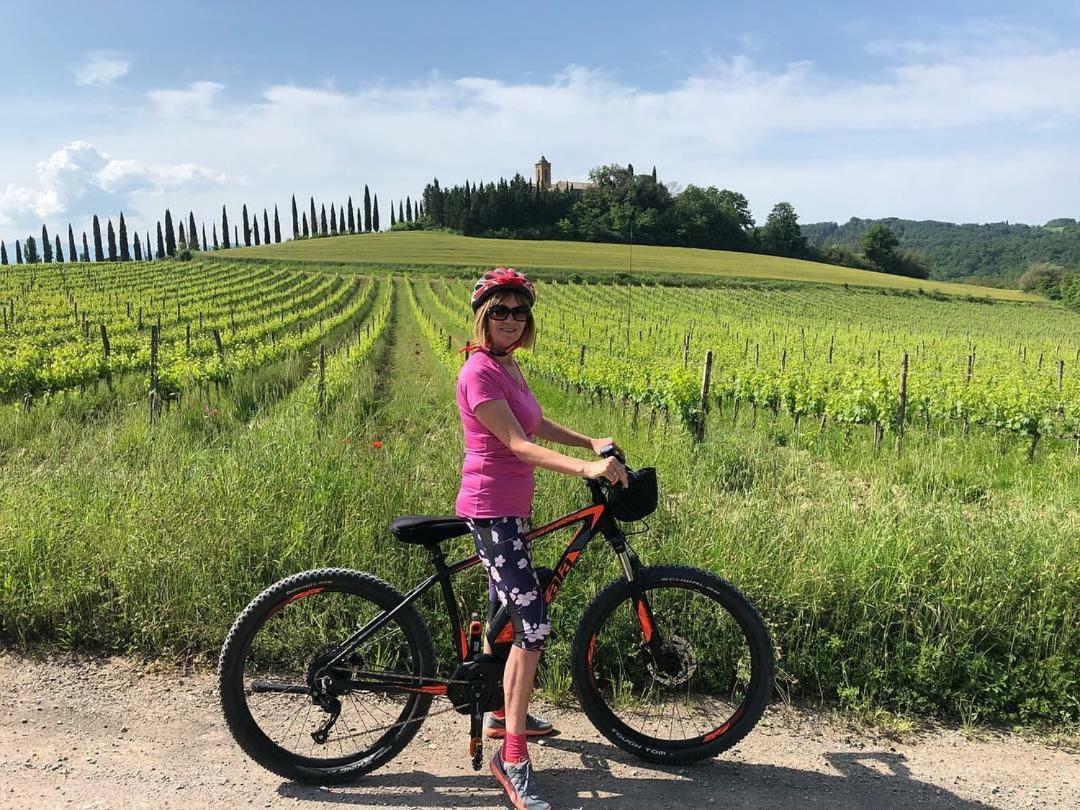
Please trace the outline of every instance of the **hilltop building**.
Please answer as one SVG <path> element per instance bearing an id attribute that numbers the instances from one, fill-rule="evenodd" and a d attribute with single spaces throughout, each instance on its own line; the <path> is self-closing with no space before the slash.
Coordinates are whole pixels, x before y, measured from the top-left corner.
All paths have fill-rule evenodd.
<path id="1" fill-rule="evenodd" d="M 569 190 L 578 191 L 591 188 L 593 184 L 588 182 L 561 180 L 553 184 L 551 180 L 551 164 L 542 154 L 540 160 L 534 165 L 534 182 L 536 186 L 545 190 L 555 189 L 561 191 Z"/>

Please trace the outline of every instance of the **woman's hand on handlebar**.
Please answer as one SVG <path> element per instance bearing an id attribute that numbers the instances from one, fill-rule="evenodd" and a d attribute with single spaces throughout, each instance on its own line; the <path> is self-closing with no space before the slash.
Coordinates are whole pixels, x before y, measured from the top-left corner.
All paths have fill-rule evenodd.
<path id="1" fill-rule="evenodd" d="M 628 487 L 628 482 L 626 470 L 622 463 L 612 456 L 598 461 L 586 462 L 585 469 L 585 477 L 589 479 L 602 479 L 611 484 L 619 484 L 624 487 Z"/>
<path id="2" fill-rule="evenodd" d="M 621 455 L 622 453 L 621 448 L 619 448 L 611 437 L 607 437 L 603 438 L 589 438 L 591 448 L 595 454 L 600 455 L 602 450 L 609 445 L 614 447 L 617 452 Z"/>

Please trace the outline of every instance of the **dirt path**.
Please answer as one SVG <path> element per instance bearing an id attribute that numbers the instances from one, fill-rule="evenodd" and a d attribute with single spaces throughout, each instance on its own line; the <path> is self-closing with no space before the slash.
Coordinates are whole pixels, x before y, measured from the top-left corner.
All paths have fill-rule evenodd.
<path id="1" fill-rule="evenodd" d="M 0 652 L 0 807 L 71 806 L 84 808 L 366 806 L 401 808 L 505 808 L 489 774 L 472 772 L 466 759 L 466 719 L 453 713 L 431 718 L 411 745 L 390 765 L 354 785 L 322 789 L 288 783 L 248 761 L 228 735 L 217 710 L 213 672 L 154 671 L 122 659 L 28 659 Z M 558 808 L 815 807 L 1080 807 L 1080 755 L 1043 746 L 1014 736 L 985 734 L 976 739 L 952 730 L 921 734 L 901 742 L 862 734 L 808 712 L 775 707 L 745 742 L 721 758 L 685 768 L 660 768 L 638 761 L 607 744 L 571 705 L 543 707 L 562 733 L 532 751 L 550 798 Z"/>

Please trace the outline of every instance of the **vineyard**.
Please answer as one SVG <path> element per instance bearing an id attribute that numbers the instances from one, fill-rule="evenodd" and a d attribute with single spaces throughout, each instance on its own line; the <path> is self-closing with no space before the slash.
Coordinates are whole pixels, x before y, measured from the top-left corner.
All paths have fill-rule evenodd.
<path id="1" fill-rule="evenodd" d="M 823 431 L 828 424 L 871 426 L 876 447 L 886 433 L 901 434 L 912 426 L 956 428 L 965 433 L 974 425 L 1026 437 L 1030 456 L 1042 437 L 1080 439 L 1080 319 L 1067 311 L 1043 309 L 1036 318 L 1030 311 L 969 306 L 961 323 L 956 320 L 962 306 L 952 302 L 920 301 L 838 289 L 779 292 L 702 290 L 682 288 L 557 284 L 545 286 L 536 350 L 520 355 L 526 367 L 586 392 L 659 409 L 693 429 L 707 408 L 729 408 L 734 419 L 743 405 L 757 418 L 758 409 L 790 415 L 797 430 L 802 419 L 814 419 Z M 451 353 L 469 334 L 468 282 L 437 280 L 422 283 L 432 343 Z"/>
<path id="2" fill-rule="evenodd" d="M 1076 439 L 1080 408 L 1080 316 L 1041 303 L 981 303 L 822 285 L 699 288 L 544 282 L 538 288 L 536 348 L 518 356 L 547 416 L 591 436 L 614 436 L 635 466 L 657 466 L 663 502 L 633 545 L 646 561 L 668 559 L 717 570 L 751 594 L 777 635 L 783 693 L 865 710 L 1053 724 L 1078 722 L 1080 565 Z M 403 587 L 426 570 L 423 555 L 388 539 L 387 524 L 399 514 L 450 514 L 459 479 L 462 443 L 452 388 L 470 330 L 469 281 L 428 273 L 201 257 L 189 262 L 12 267 L 0 275 L 0 637 L 9 642 L 212 660 L 236 611 L 267 584 L 293 571 L 332 564 L 367 569 Z M 572 612 L 615 576 L 609 558 L 591 551 L 581 577 L 567 583 L 543 677 L 546 689 L 564 691 Z M 581 506 L 586 493 L 577 479 L 538 470 L 536 514 L 545 519 Z M 483 602 L 479 574 L 464 597 L 467 612 Z M 549 564 L 559 549 L 538 549 L 538 564 Z"/>
<path id="3" fill-rule="evenodd" d="M 0 274 L 0 298 L 3 302 L 3 331 L 0 335 L 0 400 L 20 399 L 29 405 L 35 397 L 99 383 L 128 373 L 156 378 L 155 390 L 164 398 L 226 380 L 235 375 L 271 364 L 323 341 L 339 327 L 357 319 L 372 304 L 373 284 L 352 274 L 314 273 L 206 260 L 185 264 L 25 266 Z"/>

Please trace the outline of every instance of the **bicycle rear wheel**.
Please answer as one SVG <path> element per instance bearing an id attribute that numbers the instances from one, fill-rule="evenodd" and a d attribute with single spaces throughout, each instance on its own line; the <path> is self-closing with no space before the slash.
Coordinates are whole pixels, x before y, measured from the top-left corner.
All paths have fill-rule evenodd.
<path id="1" fill-rule="evenodd" d="M 254 599 L 235 621 L 218 660 L 221 706 L 230 731 L 243 750 L 264 767 L 288 779 L 318 783 L 345 782 L 381 766 L 404 748 L 419 728 L 430 707 L 432 694 L 378 688 L 373 682 L 388 677 L 407 683 L 434 675 L 434 649 L 426 624 L 410 605 L 328 671 L 325 665 L 350 635 L 374 618 L 402 603 L 404 597 L 390 585 L 369 574 L 341 569 L 324 569 L 297 574 L 275 584 Z"/>
<path id="2" fill-rule="evenodd" d="M 712 573 L 679 565 L 641 568 L 638 579 L 651 609 L 655 632 L 663 639 L 663 659 L 650 652 L 627 583 L 620 579 L 601 592 L 589 606 L 577 629 L 572 650 L 575 687 L 584 709 L 594 726 L 615 745 L 644 759 L 657 762 L 682 763 L 717 755 L 742 739 L 761 717 L 772 691 L 774 665 L 772 644 L 762 618 L 750 602 L 733 586 Z"/>

